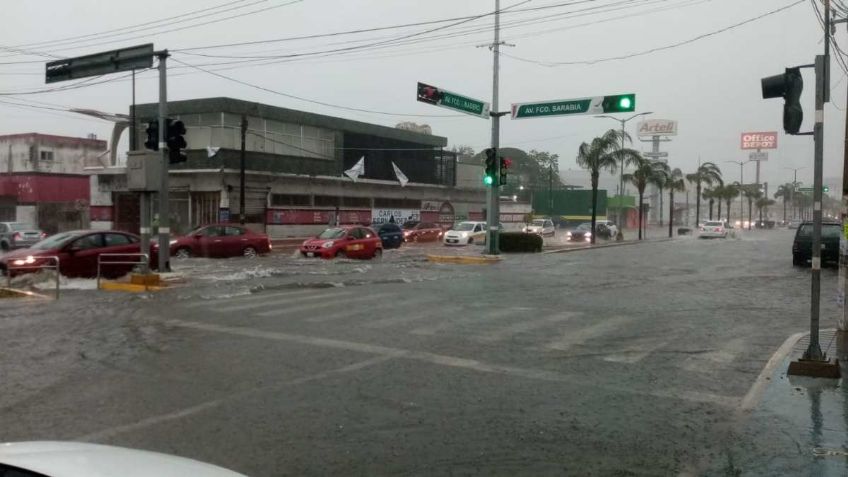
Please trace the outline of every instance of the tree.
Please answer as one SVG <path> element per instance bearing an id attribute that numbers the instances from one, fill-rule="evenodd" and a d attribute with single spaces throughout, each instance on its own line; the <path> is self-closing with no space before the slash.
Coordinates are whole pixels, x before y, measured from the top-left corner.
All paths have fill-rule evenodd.
<path id="1" fill-rule="evenodd" d="M 460 156 L 468 156 L 472 157 L 476 154 L 474 148 L 470 146 L 466 145 L 455 145 L 449 150 L 454 153 Z"/>
<path id="2" fill-rule="evenodd" d="M 591 143 L 582 143 L 579 147 L 576 160 L 579 167 L 590 170 L 592 193 L 591 226 L 591 243 L 595 243 L 596 235 L 595 230 L 597 215 L 597 199 L 599 175 L 602 170 L 607 170 L 613 174 L 616 170 L 618 160 L 622 160 L 628 165 L 641 158 L 639 152 L 631 149 L 621 149 L 622 133 L 617 130 L 611 129 L 601 136 L 593 139 Z"/>
<path id="3" fill-rule="evenodd" d="M 777 190 L 774 195 L 774 199 L 782 198 L 783 206 L 783 221 L 786 222 L 787 218 L 787 203 L 792 197 L 794 193 L 794 185 L 791 183 L 786 183 L 778 186 Z"/>
<path id="4" fill-rule="evenodd" d="M 715 195 L 714 188 L 706 188 L 702 193 L 703 199 L 708 201 L 709 207 L 709 220 L 713 220 L 713 214 L 715 199 Z"/>
<path id="5" fill-rule="evenodd" d="M 723 184 L 721 185 L 717 185 L 712 188 L 712 193 L 715 200 L 717 204 L 717 220 L 721 221 L 722 213 L 722 207 L 724 188 Z"/>
<path id="6" fill-rule="evenodd" d="M 752 211 L 753 201 L 754 201 L 762 197 L 762 193 L 757 186 L 742 186 L 742 192 L 743 196 L 747 199 L 748 203 L 749 220 L 748 221 L 748 230 L 751 230 L 752 226 Z"/>
<path id="7" fill-rule="evenodd" d="M 644 196 L 644 192 L 648 184 L 653 184 L 659 186 L 664 182 L 664 178 L 670 174 L 669 168 L 667 164 L 663 162 L 647 159 L 637 155 L 638 159 L 631 160 L 636 169 L 631 173 L 624 175 L 625 180 L 629 181 L 636 187 L 639 197 L 639 228 L 638 237 L 641 241 L 643 237 L 642 228 L 643 230 Z"/>
<path id="8" fill-rule="evenodd" d="M 696 225 L 700 223 L 700 200 L 702 196 L 702 185 L 707 185 L 722 184 L 722 175 L 719 167 L 712 162 L 706 162 L 699 165 L 698 169 L 694 172 L 685 176 L 688 182 L 696 184 Z"/>
<path id="9" fill-rule="evenodd" d="M 761 197 L 755 201 L 755 206 L 757 207 L 759 215 L 759 221 L 762 222 L 763 220 L 763 210 L 776 203 L 775 201 L 766 197 Z"/>
<path id="10" fill-rule="evenodd" d="M 678 167 L 666 173 L 663 173 L 662 182 L 663 180 L 663 188 L 669 191 L 669 217 L 668 230 L 669 238 L 673 237 L 674 202 L 674 194 L 676 190 L 681 192 L 685 190 L 685 183 L 682 172 Z"/>
<path id="11" fill-rule="evenodd" d="M 729 224 L 731 220 L 731 204 L 734 198 L 739 195 L 739 190 L 738 185 L 734 183 L 721 186 L 721 194 L 722 198 L 726 203 L 726 219 Z"/>

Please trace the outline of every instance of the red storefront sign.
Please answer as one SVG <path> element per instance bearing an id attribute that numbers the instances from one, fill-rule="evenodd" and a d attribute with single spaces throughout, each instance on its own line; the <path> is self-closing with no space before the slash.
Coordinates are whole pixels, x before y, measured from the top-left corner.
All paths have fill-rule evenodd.
<path id="1" fill-rule="evenodd" d="M 745 150 L 748 149 L 777 149 L 777 132 L 748 132 L 741 134 L 741 149 Z"/>

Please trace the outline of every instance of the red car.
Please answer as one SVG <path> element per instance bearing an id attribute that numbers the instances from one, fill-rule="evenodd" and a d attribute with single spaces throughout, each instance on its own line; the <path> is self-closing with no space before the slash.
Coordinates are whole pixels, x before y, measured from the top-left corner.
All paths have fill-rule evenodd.
<path id="1" fill-rule="evenodd" d="M 443 229 L 439 226 L 431 223 L 417 222 L 408 222 L 403 226 L 404 240 L 407 242 L 413 242 L 440 241 L 444 233 Z"/>
<path id="2" fill-rule="evenodd" d="M 119 231 L 107 231 L 79 230 L 59 233 L 37 243 L 28 248 L 15 250 L 0 257 L 0 270 L 4 275 L 8 273 L 13 276 L 40 271 L 38 265 L 55 265 L 54 261 L 45 257 L 59 257 L 60 274 L 70 277 L 97 277 L 98 257 L 102 254 L 136 254 L 140 252 L 139 236 Z M 108 265 L 101 268 L 102 276 L 113 278 L 124 275 L 132 270 L 133 265 Z M 125 258 L 115 257 L 106 257 L 102 261 L 136 261 L 138 257 L 129 256 Z"/>
<path id="3" fill-rule="evenodd" d="M 380 258 L 383 250 L 380 237 L 371 228 L 359 226 L 341 226 L 327 229 L 314 238 L 304 241 L 300 248 L 301 254 L 306 257 L 318 257 L 327 259 L 339 256 L 353 258 Z"/>
<path id="4" fill-rule="evenodd" d="M 256 233 L 241 225 L 227 224 L 214 224 L 199 227 L 185 236 L 173 238 L 170 242 L 170 255 L 179 259 L 195 256 L 220 258 L 242 256 L 251 258 L 261 254 L 270 253 L 272 246 L 269 238 L 266 234 Z"/>

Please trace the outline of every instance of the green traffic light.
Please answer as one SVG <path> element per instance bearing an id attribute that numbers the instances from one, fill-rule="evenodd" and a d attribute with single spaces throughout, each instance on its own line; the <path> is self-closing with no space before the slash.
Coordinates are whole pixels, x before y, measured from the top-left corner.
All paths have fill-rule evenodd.
<path id="1" fill-rule="evenodd" d="M 619 108 L 623 110 L 630 110 L 632 106 L 632 101 L 630 97 L 629 96 L 625 96 L 620 98 L 619 103 Z"/>
<path id="2" fill-rule="evenodd" d="M 488 186 L 493 184 L 494 182 L 494 180 L 492 176 L 486 175 L 483 179 L 483 183 Z"/>

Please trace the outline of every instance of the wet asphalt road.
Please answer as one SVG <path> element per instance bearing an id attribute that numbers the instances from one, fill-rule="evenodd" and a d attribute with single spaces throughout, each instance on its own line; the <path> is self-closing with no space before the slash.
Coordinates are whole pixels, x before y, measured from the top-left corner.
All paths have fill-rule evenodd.
<path id="1" fill-rule="evenodd" d="M 791 439 L 771 439 L 768 417 L 742 415 L 739 410 L 759 372 L 788 336 L 808 328 L 809 271 L 791 267 L 791 230 L 754 231 L 736 240 L 679 240 L 546 255 L 512 255 L 493 267 L 427 263 L 420 249 L 388 251 L 381 262 L 309 260 L 277 255 L 256 260 L 190 260 L 176 264 L 190 284 L 148 296 L 115 294 L 85 290 L 67 291 L 58 302 L 0 302 L 0 371 L 4 391 L 0 396 L 0 440 L 81 440 L 157 450 L 215 463 L 249 475 L 654 475 L 761 475 L 771 453 L 789 453 L 785 468 L 799 465 Z M 823 272 L 823 326 L 834 326 L 836 270 Z"/>

